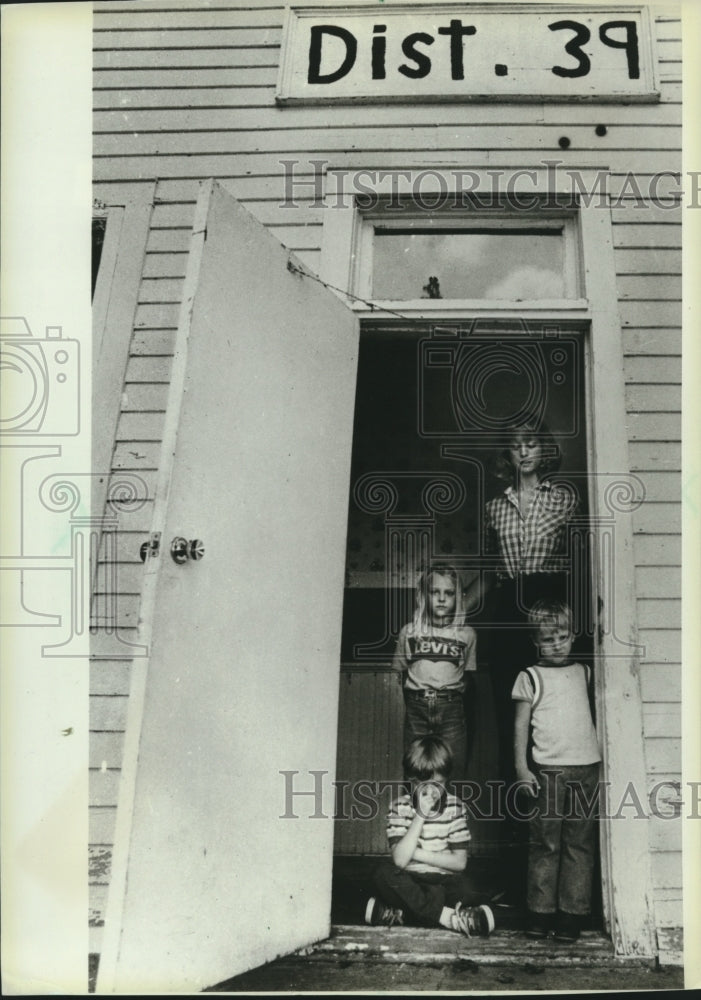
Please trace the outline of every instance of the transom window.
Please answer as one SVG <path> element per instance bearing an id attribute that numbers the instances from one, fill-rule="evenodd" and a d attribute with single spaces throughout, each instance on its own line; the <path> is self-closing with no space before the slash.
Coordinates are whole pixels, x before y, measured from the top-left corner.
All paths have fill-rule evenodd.
<path id="1" fill-rule="evenodd" d="M 357 294 L 375 300 L 413 301 L 423 299 L 507 302 L 574 299 L 582 295 L 578 271 L 574 224 L 571 218 L 496 218 L 485 215 L 461 215 L 424 212 L 408 218 L 365 217 L 361 228 L 359 262 L 356 278 Z"/>

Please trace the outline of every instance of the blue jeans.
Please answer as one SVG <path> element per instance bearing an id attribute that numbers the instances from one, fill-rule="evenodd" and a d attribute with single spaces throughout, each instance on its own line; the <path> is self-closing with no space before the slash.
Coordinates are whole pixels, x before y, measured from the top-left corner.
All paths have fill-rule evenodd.
<path id="1" fill-rule="evenodd" d="M 454 907 L 457 902 L 461 902 L 468 907 L 489 901 L 489 894 L 483 889 L 477 888 L 467 871 L 445 874 L 437 873 L 420 873 L 397 868 L 390 859 L 381 862 L 373 872 L 373 881 L 378 895 L 386 904 L 403 910 L 408 923 L 423 926 L 438 926 L 443 907 Z"/>
<path id="2" fill-rule="evenodd" d="M 599 763 L 584 765 L 563 765 L 534 768 L 540 786 L 536 807 L 537 814 L 530 822 L 528 877 L 528 908 L 535 913 L 550 914 L 558 910 L 583 916 L 590 912 L 591 891 L 596 845 L 596 808 L 590 804 L 595 803 L 598 787 Z"/>
<path id="3" fill-rule="evenodd" d="M 466 722 L 462 692 L 452 691 L 447 692 L 428 690 L 418 692 L 405 688 L 404 693 L 405 704 L 404 743 L 405 750 L 414 739 L 430 734 L 438 735 L 447 743 L 453 755 L 453 779 L 458 780 L 465 778 L 467 742 Z"/>

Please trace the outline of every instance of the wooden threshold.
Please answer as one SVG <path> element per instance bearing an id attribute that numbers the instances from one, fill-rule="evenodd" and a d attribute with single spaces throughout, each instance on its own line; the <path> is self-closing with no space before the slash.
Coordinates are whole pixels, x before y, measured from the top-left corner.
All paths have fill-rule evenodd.
<path id="1" fill-rule="evenodd" d="M 466 938 L 441 929 L 405 927 L 382 928 L 335 924 L 329 938 L 300 950 L 294 954 L 305 959 L 330 962 L 341 961 L 362 961 L 432 965 L 474 962 L 478 964 L 563 967 L 609 967 L 625 965 L 652 966 L 656 964 L 654 958 L 616 958 L 611 941 L 599 932 L 585 931 L 574 945 L 557 944 L 551 937 L 545 941 L 529 941 L 521 931 L 510 930 L 496 931 L 488 938 Z"/>

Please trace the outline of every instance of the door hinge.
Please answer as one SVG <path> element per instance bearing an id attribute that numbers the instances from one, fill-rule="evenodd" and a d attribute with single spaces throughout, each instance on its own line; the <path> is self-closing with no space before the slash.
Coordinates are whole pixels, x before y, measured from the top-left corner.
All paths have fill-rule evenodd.
<path id="1" fill-rule="evenodd" d="M 148 541 L 143 542 L 140 548 L 140 557 L 142 562 L 146 561 L 147 557 L 155 558 L 159 555 L 161 532 L 152 532 L 149 537 Z"/>

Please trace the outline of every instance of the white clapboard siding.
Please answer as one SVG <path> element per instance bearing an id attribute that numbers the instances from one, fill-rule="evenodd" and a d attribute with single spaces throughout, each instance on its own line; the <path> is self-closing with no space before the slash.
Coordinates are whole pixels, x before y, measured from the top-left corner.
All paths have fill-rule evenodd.
<path id="1" fill-rule="evenodd" d="M 678 382 L 653 384 L 630 383 L 626 385 L 625 395 L 628 413 L 655 413 L 674 412 L 679 406 L 680 401 Z"/>
<path id="2" fill-rule="evenodd" d="M 648 534 L 663 527 L 668 533 L 677 534 L 681 531 L 681 520 L 682 514 L 681 503 L 670 503 L 660 504 L 649 501 L 642 504 L 639 509 L 633 511 L 633 527 L 634 533 Z"/>
<path id="3" fill-rule="evenodd" d="M 134 70 L 130 75 L 130 89 L 119 88 L 124 75 L 108 70 L 96 71 L 93 78 L 93 106 L 96 111 L 106 111 L 118 106 L 125 110 L 153 111 L 159 109 L 245 109 L 246 113 L 275 105 L 276 69 L 264 67 L 258 70 L 249 69 L 192 72 L 190 79 L 184 79 L 182 72 L 147 70 Z M 669 128 L 679 125 L 682 117 L 680 101 L 662 100 L 658 105 L 636 112 L 636 105 L 631 106 L 626 126 L 659 124 Z M 448 105 L 438 105 L 433 113 L 436 122 L 499 121 L 500 116 L 508 125 L 508 108 L 498 110 L 484 106 L 474 105 L 471 112 Z M 543 105 L 537 116 L 546 124 L 568 125 L 583 122 L 591 128 L 591 108 L 574 106 L 568 110 L 556 105 Z M 310 120 L 322 123 L 328 120 L 328 109 L 310 109 L 305 112 Z M 419 104 L 415 110 L 419 115 L 419 120 L 432 125 L 431 113 Z M 599 106 L 599 117 L 608 118 L 606 105 Z M 241 111 L 237 112 L 236 127 L 241 127 Z M 378 108 L 380 112 L 390 116 L 390 108 Z M 340 112 L 348 114 L 348 109 L 339 108 Z M 213 85 L 206 85 L 210 78 Z"/>
<path id="4" fill-rule="evenodd" d="M 151 252 L 146 255 L 144 266 L 144 278 L 154 278 L 158 277 L 173 278 L 184 278 L 188 256 L 186 251 L 177 252 L 167 251 Z"/>
<path id="5" fill-rule="evenodd" d="M 636 570 L 636 588 L 638 592 L 643 593 L 652 598 L 681 598 L 681 578 L 675 567 L 649 566 L 637 565 Z"/>
<path id="6" fill-rule="evenodd" d="M 513 126 L 504 132 L 500 123 L 465 123 L 427 128 L 423 126 L 344 126 L 309 127 L 301 114 L 294 124 L 282 124 L 280 117 L 287 109 L 276 108 L 267 128 L 248 129 L 236 127 L 237 113 L 226 111 L 209 111 L 199 131 L 196 126 L 199 113 L 168 111 L 140 112 L 98 113 L 94 117 L 95 132 L 99 135 L 99 156 L 125 158 L 187 153 L 224 154 L 296 153 L 301 149 L 343 154 L 349 150 L 394 151 L 412 152 L 417 149 L 441 151 L 520 151 L 557 152 L 563 127 L 578 149 L 577 161 L 583 155 L 582 147 L 591 141 L 592 126 Z M 603 161 L 626 170 L 649 172 L 666 169 L 673 170 L 677 164 L 682 135 L 677 127 L 655 126 L 621 127 L 612 138 L 608 133 L 587 160 L 594 166 Z M 637 187 L 631 179 L 630 196 L 637 195 Z M 165 118 L 162 129 L 158 128 L 158 118 Z M 265 116 L 258 110 L 258 122 Z"/>
<path id="7" fill-rule="evenodd" d="M 131 91 L 126 102 L 119 100 L 117 110 L 108 110 L 105 91 L 93 115 L 93 127 L 97 133 L 125 132 L 134 129 L 140 132 L 176 131 L 187 132 L 246 131 L 254 135 L 263 130 L 260 107 L 236 106 L 233 112 L 227 104 L 219 104 L 217 98 L 226 101 L 233 88 L 223 91 L 214 91 L 210 88 L 203 94 L 201 90 L 195 108 L 188 103 L 160 105 L 150 108 L 143 91 Z M 535 116 L 539 132 L 547 136 L 551 126 L 568 127 L 567 133 L 573 141 L 589 140 L 594 148 L 639 148 L 652 141 L 664 148 L 672 148 L 680 142 L 681 115 L 679 105 L 672 113 L 667 106 L 653 105 L 650 111 L 644 105 L 632 106 L 625 124 L 609 127 L 605 136 L 595 135 L 591 109 L 581 106 L 569 109 L 558 105 L 541 105 Z M 482 127 L 513 126 L 526 132 L 523 117 L 516 105 L 507 106 L 476 104 L 466 108 L 458 104 L 418 105 L 412 109 L 412 126 L 433 126 L 439 129 L 476 129 Z M 329 109 L 322 107 L 276 107 L 272 92 L 267 102 L 270 126 L 282 130 L 325 128 L 332 137 L 338 129 L 352 130 L 364 127 L 368 112 L 360 105 L 338 106 L 329 122 Z M 372 128 L 386 130 L 400 129 L 407 116 L 401 105 L 389 105 L 373 109 Z M 642 134 L 632 135 L 636 127 L 643 129 Z M 136 94 L 143 94 L 143 104 L 137 101 Z"/>
<path id="8" fill-rule="evenodd" d="M 269 148 L 263 154 L 254 148 L 242 152 L 235 141 L 236 133 L 231 134 L 228 148 L 217 151 L 199 146 L 193 151 L 190 147 L 194 132 L 181 139 L 179 149 L 166 155 L 160 152 L 160 141 L 153 142 L 153 151 L 140 152 L 125 147 L 124 137 L 101 136 L 93 162 L 93 177 L 99 182 L 121 182 L 131 174 L 140 177 L 178 178 L 234 177 L 282 169 L 282 160 L 297 160 L 300 164 L 329 163 L 336 169 L 433 169 L 438 158 L 443 167 L 464 171 L 468 162 L 471 169 L 506 169 L 532 162 L 536 168 L 545 157 L 559 160 L 563 165 L 560 170 L 602 169 L 602 163 L 608 164 L 612 172 L 610 187 L 615 197 L 614 204 L 625 212 L 627 200 L 631 208 L 647 201 L 654 205 L 654 192 L 642 181 L 631 193 L 626 182 L 630 171 L 637 171 L 652 179 L 658 172 L 679 170 L 679 152 L 662 149 L 629 151 L 624 149 L 566 151 L 563 155 L 557 144 L 559 130 L 553 129 L 552 144 L 534 142 L 526 147 L 509 145 L 494 149 L 468 141 L 460 146 L 453 140 L 439 149 L 426 139 L 426 129 L 417 129 L 413 135 L 414 144 L 392 149 L 386 145 L 381 131 L 367 135 L 360 129 L 356 145 L 337 139 L 334 147 L 295 147 L 289 138 L 277 148 Z M 412 133 L 406 132 L 404 142 L 410 142 Z M 148 148 L 147 143 L 134 139 L 139 146 Z M 618 183 L 613 191 L 614 181 L 619 174 Z M 415 151 L 417 142 L 421 144 L 420 151 Z M 176 144 L 171 136 L 168 145 Z M 377 143 L 370 146 L 369 139 Z"/>
<path id="9" fill-rule="evenodd" d="M 160 457 L 160 450 L 158 443 L 148 442 L 116 442 L 112 465 L 115 470 L 121 469 L 127 471 L 151 471 L 157 469 Z"/>
<path id="10" fill-rule="evenodd" d="M 94 694 L 91 698 L 91 715 L 90 719 L 91 729 L 96 732 L 111 731 L 121 731 L 125 729 L 128 694 L 112 694 L 106 695 Z"/>
<path id="11" fill-rule="evenodd" d="M 623 326 L 631 326 L 636 328 L 669 326 L 680 323 L 680 305 L 678 301 L 657 300 L 643 301 L 620 301 L 619 310 Z"/>
<path id="12" fill-rule="evenodd" d="M 108 806 L 116 802 L 117 798 L 120 773 L 119 768 L 106 769 L 96 768 L 90 768 L 88 778 L 90 801 L 98 806 Z"/>
<path id="13" fill-rule="evenodd" d="M 222 186 L 247 207 L 263 224 L 271 226 L 298 225 L 322 225 L 323 211 L 321 206 L 322 176 L 290 159 L 285 159 L 275 177 L 243 177 L 234 175 L 221 178 Z M 164 244 L 163 237 L 157 235 L 159 230 L 188 229 L 197 196 L 198 177 L 183 179 L 161 179 L 159 183 L 151 237 L 148 247 L 149 252 L 181 252 L 182 232 L 177 243 Z M 670 243 L 665 269 L 659 274 L 669 277 L 679 276 L 679 260 L 674 271 L 674 251 L 680 241 L 676 210 L 661 208 L 662 200 L 649 209 L 670 214 L 637 225 L 633 224 L 633 207 L 619 209 L 630 214 L 628 228 L 618 225 L 613 234 L 621 248 L 616 256 L 626 263 L 622 249 L 652 240 L 663 246 Z M 353 196 L 353 182 L 341 179 L 333 188 L 334 197 Z M 651 251 L 647 260 L 638 255 L 636 263 L 647 268 L 641 273 L 655 273 L 656 261 Z M 449 181 L 460 197 L 460 176 L 448 174 L 446 192 Z M 616 204 L 617 190 L 614 177 L 606 185 L 612 201 Z M 630 266 L 622 277 L 627 281 L 635 277 Z M 220 169 L 226 169 L 225 162 L 219 161 Z"/>
<path id="14" fill-rule="evenodd" d="M 618 275 L 643 275 L 647 276 L 667 274 L 678 276 L 681 272 L 679 254 L 673 249 L 662 249 L 658 248 L 642 249 L 629 249 L 621 248 L 616 251 L 616 266 Z"/>
<path id="15" fill-rule="evenodd" d="M 180 31 L 193 29 L 203 32 L 213 29 L 221 30 L 224 24 L 233 26 L 242 31 L 281 26 L 284 8 L 282 4 L 265 4 L 259 10 L 254 3 L 240 4 L 238 10 L 231 0 L 217 3 L 207 0 L 207 4 L 194 9 L 192 4 L 181 6 L 173 2 L 144 5 L 132 13 L 127 4 L 105 4 L 95 31 L 95 38 L 99 39 L 110 32 L 125 30 L 124 12 L 129 13 L 129 28 L 131 32 L 152 30 L 172 32 L 176 37 Z"/>
<path id="16" fill-rule="evenodd" d="M 646 733 L 650 738 L 681 737 L 681 704 L 644 704 L 644 716 Z"/>
<path id="17" fill-rule="evenodd" d="M 186 73 L 182 70 L 164 69 L 155 63 L 142 69 L 131 69 L 126 77 L 123 69 L 94 66 L 92 82 L 96 108 L 116 106 L 134 90 L 143 90 L 150 95 L 146 101 L 158 101 L 160 95 L 174 90 L 178 106 L 187 106 L 189 95 L 201 89 L 236 88 L 237 99 L 249 108 L 259 102 L 269 105 L 271 96 L 253 92 L 259 90 L 274 94 L 277 81 L 277 65 L 202 68 Z M 112 92 L 108 102 L 104 102 L 100 96 L 103 91 Z M 669 93 L 670 88 L 664 88 L 664 93 Z"/>
<path id="18" fill-rule="evenodd" d="M 630 442 L 629 448 L 630 471 L 647 473 L 655 471 L 667 471 L 678 472 L 681 467 L 681 445 L 672 443 L 662 451 L 652 442 Z"/>
<path id="19" fill-rule="evenodd" d="M 98 561 L 109 560 L 116 563 L 121 574 L 121 564 L 131 564 L 134 568 L 142 566 L 139 551 L 141 543 L 147 536 L 150 525 L 145 529 L 143 522 L 135 525 L 133 530 L 124 529 L 114 532 L 114 537 L 110 539 L 110 547 L 109 552 L 105 551 L 104 543 L 101 547 Z"/>
<path id="20" fill-rule="evenodd" d="M 95 845 L 108 846 L 112 844 L 113 829 L 116 816 L 116 806 L 108 806 L 104 807 L 91 809 L 89 820 L 89 828 L 90 844 Z"/>
<path id="21" fill-rule="evenodd" d="M 680 633 L 678 629 L 660 629 L 649 627 L 638 627 L 638 641 L 643 651 L 642 661 L 651 663 L 672 665 L 681 663 L 681 652 Z"/>
<path id="22" fill-rule="evenodd" d="M 675 631 L 679 629 L 681 621 L 681 600 L 672 598 L 638 598 L 637 603 L 638 620 L 642 627 L 665 629 Z"/>
<path id="23" fill-rule="evenodd" d="M 137 631 L 135 627 L 126 628 L 117 630 L 98 627 L 91 636 L 91 655 L 95 660 L 106 659 L 118 659 L 131 660 L 135 655 L 144 656 L 144 648 L 139 646 Z M 91 697 L 91 727 L 96 708 Z M 124 699 L 126 703 L 127 696 L 125 694 Z M 102 716 L 98 715 L 98 722 Z"/>
<path id="24" fill-rule="evenodd" d="M 90 951 L 93 953 L 98 950 L 102 939 L 102 929 L 104 925 L 104 915 L 107 898 L 108 885 L 101 883 L 97 884 L 91 883 L 89 889 L 89 916 L 90 938 Z"/>
<path id="25" fill-rule="evenodd" d="M 116 593 L 131 597 L 135 595 L 140 595 L 144 571 L 142 562 L 116 562 L 116 553 L 112 551 L 108 554 L 103 550 L 99 554 L 94 590 L 96 595 L 112 595 Z M 97 662 L 94 666 L 101 666 Z"/>
<path id="26" fill-rule="evenodd" d="M 280 20 L 274 25 L 265 27 L 234 25 L 220 25 L 210 30 L 203 26 L 191 28 L 159 28 L 151 31 L 142 27 L 132 30 L 121 28 L 115 31 L 101 28 L 94 33 L 93 52 L 133 51 L 157 49 L 161 54 L 184 51 L 191 52 L 203 49 L 226 50 L 251 49 L 259 50 L 279 46 L 281 39 Z"/>
<path id="27" fill-rule="evenodd" d="M 668 702 L 674 705 L 679 704 L 681 696 L 681 675 L 680 664 L 676 663 L 662 664 L 646 662 L 641 665 L 641 682 L 643 701 L 658 706 Z"/>
<path id="28" fill-rule="evenodd" d="M 647 355 L 654 355 L 679 356 L 681 352 L 681 339 L 679 330 L 680 329 L 654 328 L 637 329 L 631 328 L 624 330 L 622 339 L 624 356 Z"/>
<path id="29" fill-rule="evenodd" d="M 619 248 L 646 249 L 645 244 L 649 242 L 657 248 L 667 248 L 677 251 L 681 251 L 681 227 L 678 221 L 670 219 L 667 223 L 661 220 L 656 224 L 650 223 L 637 223 L 629 221 L 614 222 L 613 235 L 615 246 Z M 632 207 L 629 211 L 633 214 Z"/>
<path id="30" fill-rule="evenodd" d="M 650 282 L 649 275 L 631 274 L 619 275 L 618 281 L 619 295 L 621 299 L 625 299 L 642 301 L 653 298 L 657 298 L 678 301 L 681 296 L 681 276 L 677 274 L 659 273 L 654 283 Z"/>
<path id="31" fill-rule="evenodd" d="M 303 159 L 290 158 L 287 172 L 279 163 L 267 163 L 270 173 L 257 172 L 233 174 L 229 170 L 229 161 L 219 161 L 220 168 L 227 173 L 220 175 L 222 185 L 241 201 L 248 203 L 268 201 L 277 205 L 284 202 L 290 186 L 295 202 L 294 214 L 301 210 L 307 211 L 315 197 L 315 166 L 306 154 Z M 616 207 L 612 213 L 615 222 L 614 237 L 616 246 L 623 242 L 627 232 L 623 226 L 641 225 L 639 232 L 643 249 L 652 255 L 658 242 L 666 237 L 666 233 L 651 232 L 650 225 L 681 226 L 679 206 L 668 202 L 668 189 L 679 190 L 679 183 L 671 178 L 662 178 L 659 183 L 659 197 L 644 209 L 636 209 L 634 201 L 626 196 L 618 206 L 617 199 L 621 194 L 625 175 L 613 174 L 607 177 L 604 191 L 609 193 Z M 189 172 L 185 177 L 159 178 L 155 200 L 165 206 L 183 202 L 196 202 L 198 180 Z M 454 175 L 449 174 L 450 188 L 460 190 L 461 174 L 456 170 Z M 650 187 L 652 174 L 647 174 L 644 185 L 646 192 Z M 319 202 L 323 193 L 320 177 L 318 190 Z M 115 181 L 110 190 L 119 189 L 119 182 Z M 680 244 L 680 228 L 675 232 Z M 292 214 L 289 208 L 285 206 L 286 214 Z M 654 184 L 650 193 L 655 194 Z M 594 200 L 598 204 L 598 193 Z"/>
<path id="32" fill-rule="evenodd" d="M 160 109 L 181 109 L 184 105 L 190 109 L 251 109 L 268 107 L 275 101 L 275 75 L 266 69 L 270 76 L 270 81 L 254 85 L 250 81 L 246 87 L 233 82 L 227 86 L 207 87 L 199 83 L 182 90 L 182 74 L 174 82 L 175 86 L 153 86 L 156 81 L 152 78 L 145 81 L 145 87 L 134 86 L 127 91 L 108 86 L 107 74 L 95 74 L 93 78 L 93 106 L 95 113 L 114 108 L 116 104 L 125 111 L 154 111 Z M 675 105 L 676 110 L 680 113 L 680 105 Z M 660 115 L 665 112 L 660 106 Z M 201 75 L 197 74 L 198 82 Z"/>
<path id="33" fill-rule="evenodd" d="M 662 803 L 661 798 L 653 797 L 656 804 L 656 813 L 650 818 L 650 841 L 652 851 L 661 852 L 666 849 L 676 852 L 682 850 L 682 825 L 680 817 L 674 818 L 675 809 Z"/>
<path id="34" fill-rule="evenodd" d="M 284 6 L 271 0 L 164 0 L 160 4 L 118 1 L 96 4 L 94 15 L 94 176 L 97 195 L 116 199 L 155 177 L 157 184 L 112 463 L 113 472 L 140 475 L 139 510 L 118 512 L 116 530 L 101 544 L 93 610 L 98 627 L 92 643 L 91 687 L 90 948 L 99 952 L 113 837 L 121 751 L 136 635 L 143 569 L 138 550 L 150 531 L 166 402 L 198 182 L 214 176 L 314 272 L 319 266 L 323 211 L 316 196 L 323 188 L 322 166 L 353 169 L 409 168 L 490 169 L 536 166 L 547 156 L 563 169 L 601 171 L 611 210 L 624 355 L 630 467 L 643 483 L 645 500 L 633 517 L 646 762 L 650 786 L 679 779 L 680 637 L 679 631 L 681 454 L 679 426 L 681 365 L 680 261 L 681 257 L 681 22 L 669 6 L 653 7 L 660 103 L 652 104 L 457 104 L 402 106 L 276 107 L 275 97 Z M 681 925 L 681 860 L 679 823 L 655 816 L 650 822 L 656 919 L 660 929 Z M 401 713 L 387 690 L 375 707 L 394 728 Z M 353 770 L 355 750 L 341 733 L 338 761 Z M 383 840 L 379 828 L 368 834 L 368 850 Z M 342 694 L 342 704 L 362 706 L 368 701 Z M 386 757 L 389 747 L 377 744 L 372 754 Z M 295 161 L 292 178 L 286 173 L 282 160 Z M 291 185 L 297 208 L 284 204 Z M 599 123 L 608 127 L 605 137 L 594 134 Z M 559 148 L 561 136 L 570 138 L 570 149 Z M 340 850 L 346 834 L 338 828 Z"/>
<path id="35" fill-rule="evenodd" d="M 640 471 L 637 475 L 643 484 L 645 501 L 661 503 L 679 501 L 681 486 L 681 475 L 677 472 L 671 471 L 658 471 Z M 660 525 L 660 532 L 664 526 Z"/>
<path id="36" fill-rule="evenodd" d="M 251 48 L 236 46 L 229 40 L 228 44 L 212 48 L 183 49 L 179 48 L 156 49 L 150 48 L 119 49 L 95 49 L 93 53 L 93 64 L 96 69 L 119 69 L 126 71 L 133 68 L 142 69 L 154 64 L 155 57 L 160 68 L 195 71 L 202 67 L 216 68 L 221 67 L 262 67 L 277 68 L 279 57 L 279 45 L 265 45 L 258 48 Z"/>
<path id="37" fill-rule="evenodd" d="M 649 776 L 671 773 L 678 767 L 681 751 L 681 739 L 672 737 L 650 738 L 646 737 L 644 741 Z"/>
<path id="38" fill-rule="evenodd" d="M 625 379 L 627 383 L 671 383 L 681 384 L 681 360 L 679 355 L 653 357 L 643 356 L 629 356 L 624 358 L 624 367 Z"/>
<path id="39" fill-rule="evenodd" d="M 91 666 L 90 687 L 92 693 L 96 695 L 103 694 L 128 695 L 130 679 L 130 662 L 103 660 L 93 662 Z"/>
<path id="40" fill-rule="evenodd" d="M 93 734 L 89 751 L 89 767 L 95 769 L 107 768 L 114 769 L 120 767 L 123 748 L 124 734 L 120 732 L 99 732 Z"/>

